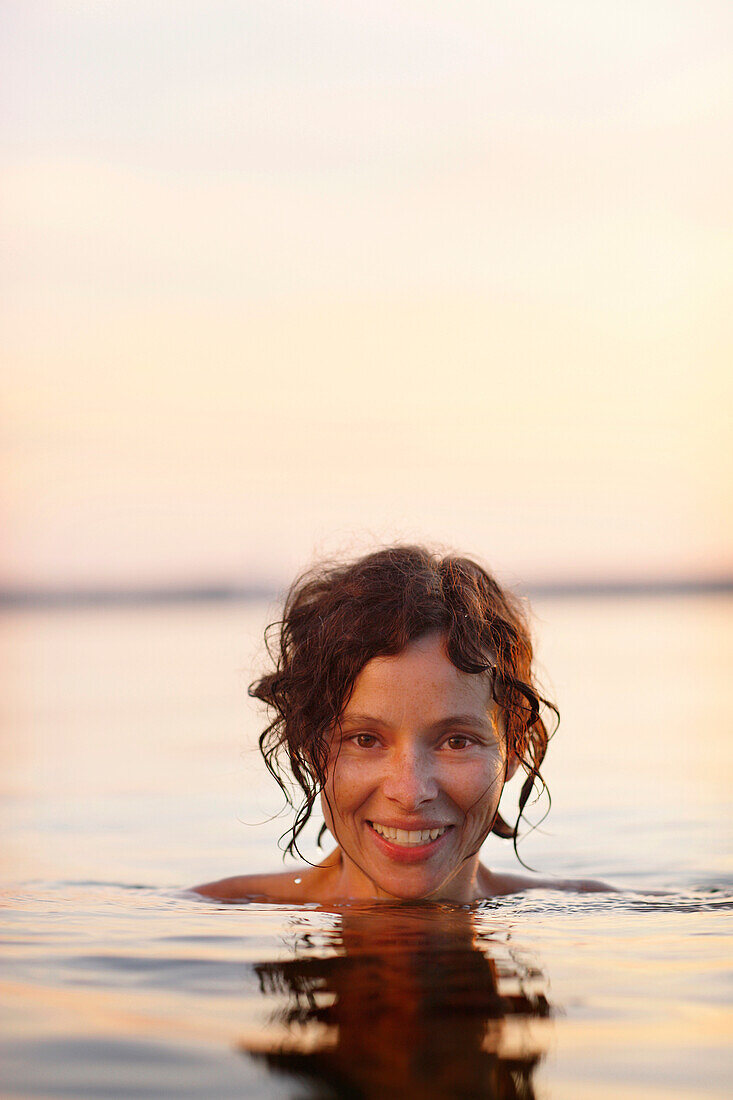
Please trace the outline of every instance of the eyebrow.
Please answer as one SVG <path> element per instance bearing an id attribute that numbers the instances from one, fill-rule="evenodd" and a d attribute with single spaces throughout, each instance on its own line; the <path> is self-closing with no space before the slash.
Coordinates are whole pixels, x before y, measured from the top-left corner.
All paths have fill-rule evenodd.
<path id="1" fill-rule="evenodd" d="M 447 716 L 434 723 L 430 728 L 437 731 L 456 726 L 466 726 L 476 729 L 484 730 L 492 727 L 488 715 L 482 716 L 475 714 L 465 713 Z M 363 724 L 371 724 L 380 726 L 389 727 L 389 723 L 379 717 L 372 715 L 358 713 L 343 715 L 340 721 L 340 725 Z"/>

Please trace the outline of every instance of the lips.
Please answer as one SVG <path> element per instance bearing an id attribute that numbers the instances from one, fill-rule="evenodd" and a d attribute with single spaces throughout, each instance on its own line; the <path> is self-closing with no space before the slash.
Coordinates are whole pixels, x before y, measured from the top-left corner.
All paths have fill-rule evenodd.
<path id="1" fill-rule="evenodd" d="M 374 847 L 393 863 L 404 865 L 424 863 L 432 859 L 448 842 L 448 837 L 453 831 L 453 825 L 439 826 L 418 830 L 406 830 L 384 825 L 378 822 L 366 821 L 367 832 Z M 391 839 L 393 833 L 396 839 Z"/>
<path id="2" fill-rule="evenodd" d="M 394 844 L 406 847 L 422 846 L 436 840 L 446 832 L 448 826 L 443 826 L 413 830 L 407 830 L 386 825 L 370 820 L 369 825 L 377 834 Z"/>

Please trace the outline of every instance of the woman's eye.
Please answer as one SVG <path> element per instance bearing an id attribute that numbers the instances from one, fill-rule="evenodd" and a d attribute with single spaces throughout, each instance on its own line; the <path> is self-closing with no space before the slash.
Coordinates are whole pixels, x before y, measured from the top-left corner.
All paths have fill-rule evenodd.
<path id="1" fill-rule="evenodd" d="M 360 748 L 372 748 L 376 743 L 376 738 L 374 735 L 366 733 L 360 733 L 355 735 L 352 739 Z"/>
<path id="2" fill-rule="evenodd" d="M 470 739 L 463 735 L 453 735 L 447 739 L 447 744 L 450 749 L 455 751 L 467 748 L 471 743 Z"/>

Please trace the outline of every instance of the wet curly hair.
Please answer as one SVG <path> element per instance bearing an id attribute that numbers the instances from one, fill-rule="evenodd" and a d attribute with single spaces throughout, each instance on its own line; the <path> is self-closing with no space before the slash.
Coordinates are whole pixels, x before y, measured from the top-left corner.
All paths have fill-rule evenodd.
<path id="1" fill-rule="evenodd" d="M 438 555 L 419 545 L 397 545 L 378 550 L 349 563 L 320 564 L 297 578 L 287 594 L 282 619 L 268 626 L 264 639 L 275 669 L 251 684 L 248 694 L 266 704 L 274 716 L 260 736 L 259 746 L 266 765 L 295 813 L 293 825 L 280 839 L 289 839 L 284 852 L 300 855 L 297 843 L 326 780 L 329 735 L 351 696 L 358 674 L 373 657 L 399 655 L 411 642 L 436 631 L 444 635 L 448 656 L 456 668 L 470 674 L 492 673 L 492 697 L 502 713 L 508 753 L 515 753 L 526 774 L 519 796 L 519 813 L 512 827 L 497 813 L 492 832 L 517 844 L 519 824 L 533 789 L 549 794 L 540 770 L 551 734 L 542 715 L 546 709 L 553 714 L 556 728 L 560 715 L 555 705 L 539 693 L 532 671 L 533 648 L 525 614 L 518 599 L 504 590 L 486 570 L 466 556 Z M 297 807 L 289 785 L 288 767 L 304 798 Z"/>

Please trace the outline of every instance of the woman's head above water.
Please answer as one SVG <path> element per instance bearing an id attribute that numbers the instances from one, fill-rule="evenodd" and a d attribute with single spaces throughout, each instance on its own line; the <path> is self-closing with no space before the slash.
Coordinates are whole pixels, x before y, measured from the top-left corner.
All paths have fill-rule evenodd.
<path id="1" fill-rule="evenodd" d="M 292 853 L 318 799 L 344 859 L 386 895 L 405 897 L 437 897 L 451 879 L 475 872 L 479 848 L 490 831 L 516 840 L 519 818 L 535 785 L 544 786 L 539 771 L 549 740 L 542 709 L 557 710 L 537 691 L 532 666 L 532 645 L 522 606 L 477 563 L 462 556 L 439 556 L 420 546 L 398 545 L 377 551 L 350 563 L 317 566 L 292 584 L 281 621 L 268 629 L 268 648 L 275 667 L 249 688 L 252 695 L 270 707 L 272 719 L 259 741 L 267 766 L 288 795 L 287 770 L 291 772 L 302 793 L 287 847 Z M 516 824 L 508 826 L 497 811 L 503 785 L 518 767 L 525 771 Z"/>

